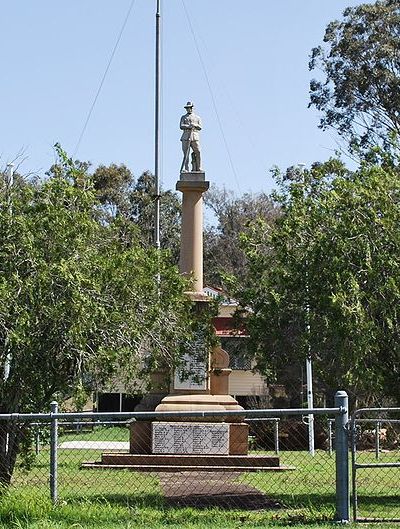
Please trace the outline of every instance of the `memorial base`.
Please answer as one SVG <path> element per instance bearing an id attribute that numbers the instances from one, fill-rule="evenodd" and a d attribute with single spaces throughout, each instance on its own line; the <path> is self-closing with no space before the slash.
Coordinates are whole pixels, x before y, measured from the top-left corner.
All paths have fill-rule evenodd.
<path id="1" fill-rule="evenodd" d="M 100 462 L 86 462 L 82 464 L 82 468 L 113 469 L 123 469 L 146 472 L 242 472 L 290 470 L 292 467 L 282 467 L 278 456 L 254 455 L 248 455 L 248 434 L 249 426 L 245 423 L 207 422 L 135 421 L 130 424 L 130 453 L 103 453 Z"/>
<path id="2" fill-rule="evenodd" d="M 135 421 L 130 424 L 130 454 L 154 454 L 158 453 L 176 455 L 184 454 L 193 455 L 246 455 L 248 451 L 248 436 L 249 426 L 245 423 L 192 423 L 151 421 Z"/>
<path id="3" fill-rule="evenodd" d="M 178 455 L 152 454 L 104 453 L 100 462 L 86 462 L 81 464 L 82 468 L 103 469 L 123 469 L 141 472 L 235 472 L 248 472 L 292 470 L 292 467 L 284 467 L 280 466 L 279 457 L 272 456 L 256 455 L 237 456 L 229 455 L 224 456 L 210 455 Z"/>
<path id="4" fill-rule="evenodd" d="M 133 421 L 130 426 L 130 453 L 103 453 L 100 462 L 87 462 L 82 464 L 82 468 L 113 469 L 123 469 L 146 472 L 244 472 L 289 470 L 289 467 L 281 467 L 279 457 L 262 455 L 248 455 L 248 423 L 222 423 L 150 421 Z"/>

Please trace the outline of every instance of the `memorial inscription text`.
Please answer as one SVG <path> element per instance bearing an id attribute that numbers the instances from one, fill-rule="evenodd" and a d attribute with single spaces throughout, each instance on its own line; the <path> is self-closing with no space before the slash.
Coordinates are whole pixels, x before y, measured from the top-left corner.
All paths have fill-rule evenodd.
<path id="1" fill-rule="evenodd" d="M 221 455 L 229 453 L 229 425 L 224 423 L 161 423 L 154 422 L 152 425 L 152 453 L 179 454 L 200 454 Z"/>

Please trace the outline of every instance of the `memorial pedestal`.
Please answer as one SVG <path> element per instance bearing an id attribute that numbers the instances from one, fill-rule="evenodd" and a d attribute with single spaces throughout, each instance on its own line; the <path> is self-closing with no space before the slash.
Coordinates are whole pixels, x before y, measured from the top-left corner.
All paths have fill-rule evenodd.
<path id="1" fill-rule="evenodd" d="M 130 453 L 135 454 L 176 454 L 231 455 L 246 455 L 248 451 L 248 436 L 249 428 L 246 423 L 222 423 L 214 422 L 210 423 L 145 421 L 135 421 L 130 424 Z"/>

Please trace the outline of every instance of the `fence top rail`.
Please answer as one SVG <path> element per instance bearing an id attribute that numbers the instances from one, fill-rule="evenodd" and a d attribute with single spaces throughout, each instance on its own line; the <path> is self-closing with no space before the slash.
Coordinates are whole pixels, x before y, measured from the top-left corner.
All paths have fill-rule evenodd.
<path id="1" fill-rule="evenodd" d="M 391 423 L 395 424 L 400 423 L 400 419 L 384 418 L 380 417 L 382 418 L 357 418 L 357 423 Z"/>
<path id="2" fill-rule="evenodd" d="M 377 413 L 396 412 L 400 412 L 400 407 L 385 407 L 381 408 L 361 408 L 354 411 L 352 415 L 353 420 L 354 420 L 358 417 L 356 416 L 367 413 Z"/>
<path id="3" fill-rule="evenodd" d="M 105 412 L 53 413 L 43 413 L 21 414 L 17 413 L 9 414 L 0 414 L 0 420 L 18 420 L 22 421 L 39 420 L 63 420 L 86 419 L 96 420 L 98 418 L 109 419 L 113 418 L 139 420 L 155 419 L 159 420 L 177 418 L 201 418 L 224 417 L 246 417 L 250 418 L 255 417 L 276 418 L 276 416 L 301 416 L 313 414 L 314 415 L 342 415 L 347 412 L 344 407 L 338 407 L 334 408 L 300 408 L 268 409 L 224 411 L 195 411 L 181 412 L 177 411 L 165 412 Z"/>
<path id="4" fill-rule="evenodd" d="M 127 421 L 123 419 L 115 421 L 110 420 L 104 421 L 99 420 L 91 421 L 82 421 L 78 420 L 68 421 L 62 421 L 61 425 L 62 427 L 71 426 L 77 427 L 82 426 L 89 426 L 89 427 L 106 425 L 126 425 Z M 32 422 L 30 426 L 42 426 L 44 422 Z"/>
<path id="5" fill-rule="evenodd" d="M 278 417 L 248 417 L 250 418 L 246 418 L 243 420 L 250 421 L 272 421 L 279 422 L 281 419 Z"/>

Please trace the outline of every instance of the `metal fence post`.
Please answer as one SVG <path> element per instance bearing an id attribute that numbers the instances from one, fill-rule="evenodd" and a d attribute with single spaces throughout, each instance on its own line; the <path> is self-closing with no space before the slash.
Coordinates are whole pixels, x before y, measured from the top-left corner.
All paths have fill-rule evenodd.
<path id="1" fill-rule="evenodd" d="M 335 407 L 341 407 L 344 411 L 344 413 L 336 415 L 335 420 L 335 441 L 336 463 L 336 520 L 342 523 L 348 523 L 350 519 L 349 470 L 348 449 L 348 394 L 344 391 L 338 391 L 335 395 Z"/>
<path id="2" fill-rule="evenodd" d="M 40 451 L 40 433 L 38 429 L 35 434 L 35 454 L 38 455 L 39 455 Z"/>
<path id="3" fill-rule="evenodd" d="M 375 455 L 376 459 L 379 459 L 380 455 L 380 435 L 381 423 L 378 419 L 378 421 L 376 421 L 375 434 Z"/>
<path id="4" fill-rule="evenodd" d="M 57 452 L 58 444 L 58 420 L 52 417 L 51 419 L 50 452 L 50 493 L 52 501 L 56 503 L 58 496 L 57 486 L 58 468 L 58 456 Z M 50 405 L 52 415 L 58 413 L 58 403 L 54 400 Z"/>
<path id="5" fill-rule="evenodd" d="M 279 455 L 279 418 L 277 418 L 276 420 L 275 418 L 274 433 L 274 442 L 275 454 Z"/>
<path id="6" fill-rule="evenodd" d="M 330 456 L 332 456 L 333 450 L 332 428 L 332 419 L 328 419 L 328 451 Z"/>

